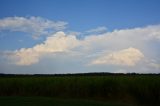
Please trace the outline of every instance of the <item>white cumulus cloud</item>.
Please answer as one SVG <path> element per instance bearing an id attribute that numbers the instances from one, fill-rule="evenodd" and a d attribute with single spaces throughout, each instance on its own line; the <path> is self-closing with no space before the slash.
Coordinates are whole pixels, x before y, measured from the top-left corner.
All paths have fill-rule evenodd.
<path id="1" fill-rule="evenodd" d="M 135 66 L 137 62 L 139 62 L 144 56 L 142 52 L 141 54 L 141 51 L 135 48 L 131 48 L 133 47 L 126 49 L 125 49 L 118 51 L 108 54 L 105 55 L 97 58 L 97 59 L 91 62 L 92 65 L 99 64 L 103 64 L 116 65 L 131 66 Z"/>
<path id="2" fill-rule="evenodd" d="M 153 26 L 140 27 L 128 29 L 115 30 L 111 32 L 108 32 L 96 34 L 90 33 L 90 35 L 86 36 L 82 39 L 77 39 L 77 33 L 70 33 L 59 31 L 57 33 L 47 36 L 46 40 L 39 44 L 37 44 L 30 48 L 23 48 L 14 51 L 10 51 L 8 56 L 14 64 L 19 65 L 30 65 L 35 64 L 37 65 L 45 63 L 43 60 L 53 63 L 52 65 L 57 66 L 59 71 L 63 70 L 65 73 L 65 70 L 77 70 L 75 69 L 84 70 L 90 70 L 99 71 L 100 69 L 103 71 L 108 70 L 111 72 L 113 72 L 122 68 L 127 72 L 134 72 L 135 69 L 138 72 L 150 72 L 149 70 L 153 69 L 155 72 L 159 72 L 159 62 L 158 57 L 160 53 L 160 38 L 159 40 L 160 32 L 160 25 L 151 25 Z M 150 61 L 154 59 L 156 61 Z M 65 65 L 69 63 L 71 65 Z M 80 33 L 83 34 L 83 32 Z"/>

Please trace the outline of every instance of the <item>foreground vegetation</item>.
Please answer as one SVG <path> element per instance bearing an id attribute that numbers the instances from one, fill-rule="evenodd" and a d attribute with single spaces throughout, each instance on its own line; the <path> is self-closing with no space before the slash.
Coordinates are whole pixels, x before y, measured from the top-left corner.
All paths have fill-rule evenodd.
<path id="1" fill-rule="evenodd" d="M 61 99 L 70 98 L 75 98 L 81 100 L 81 99 L 99 101 L 104 101 L 102 102 L 110 101 L 119 103 L 123 103 L 137 105 L 137 104 L 144 105 L 159 105 L 160 103 L 160 76 L 158 75 L 104 75 L 106 76 L 100 75 L 88 75 L 82 76 L 84 75 L 76 76 L 72 75 L 70 76 L 1 76 L 0 79 L 0 96 L 31 96 L 29 97 L 35 96 L 39 96 L 57 98 L 63 98 Z"/>
<path id="2" fill-rule="evenodd" d="M 0 105 L 3 106 L 135 106 L 133 105 L 122 103 L 106 102 L 100 101 L 86 100 L 70 99 L 61 99 L 45 97 L 19 97 L 15 96 L 17 97 L 10 96 L 12 97 L 8 96 L 10 97 L 0 97 Z"/>

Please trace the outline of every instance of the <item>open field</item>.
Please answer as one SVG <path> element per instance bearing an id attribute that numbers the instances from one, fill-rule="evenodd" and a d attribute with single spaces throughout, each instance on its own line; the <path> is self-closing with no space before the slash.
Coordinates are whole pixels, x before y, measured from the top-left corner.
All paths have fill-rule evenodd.
<path id="1" fill-rule="evenodd" d="M 131 104 L 136 105 L 159 105 L 160 103 L 160 76 L 158 75 L 104 75 L 106 76 L 100 75 L 74 76 L 75 75 L 71 76 L 1 76 L 0 79 L 0 92 L 1 100 L 0 105 L 4 103 L 1 101 L 11 100 L 9 99 L 5 100 L 4 96 L 13 96 L 11 97 L 5 97 L 7 98 L 11 98 L 17 96 L 24 96 L 33 97 L 37 96 L 44 97 L 50 97 L 50 99 L 46 99 L 51 101 L 51 98 L 61 98 L 64 100 L 67 99 L 71 99 L 71 100 L 64 104 L 66 105 L 71 103 L 73 98 L 77 100 L 81 100 L 102 101 L 103 103 L 107 103 L 109 101 L 119 103 Z M 87 102 L 84 101 L 79 104 L 77 104 L 77 106 L 81 106 Z M 92 105 L 86 104 L 86 106 L 98 106 L 91 103 L 93 102 L 88 102 L 92 104 Z M 51 103 L 55 104 L 54 99 Z M 33 98 L 29 98 L 30 101 Z M 62 106 L 64 106 L 62 101 Z M 44 98 L 40 98 L 38 99 L 42 99 Z M 42 100 L 38 100 L 36 101 L 40 101 Z M 104 106 L 106 106 L 106 104 L 104 104 Z M 22 100 L 23 102 L 23 97 Z M 73 105 L 68 105 L 71 106 Z"/>
<path id="2" fill-rule="evenodd" d="M 12 97 L 0 97 L 0 105 L 3 106 L 135 106 L 133 105 L 122 103 L 106 102 L 108 103 L 100 101 L 87 100 L 65 99 L 61 99 L 45 97 L 16 97 L 10 96 Z"/>

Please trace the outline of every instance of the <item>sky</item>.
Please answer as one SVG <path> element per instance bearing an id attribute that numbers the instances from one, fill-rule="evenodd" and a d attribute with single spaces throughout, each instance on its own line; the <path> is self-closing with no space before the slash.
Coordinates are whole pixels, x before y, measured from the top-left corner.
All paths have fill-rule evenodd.
<path id="1" fill-rule="evenodd" d="M 25 74 L 44 74 L 67 73 L 77 73 L 100 72 L 123 73 L 160 73 L 160 13 L 159 15 L 160 7 L 160 0 L 0 0 L 0 73 Z"/>

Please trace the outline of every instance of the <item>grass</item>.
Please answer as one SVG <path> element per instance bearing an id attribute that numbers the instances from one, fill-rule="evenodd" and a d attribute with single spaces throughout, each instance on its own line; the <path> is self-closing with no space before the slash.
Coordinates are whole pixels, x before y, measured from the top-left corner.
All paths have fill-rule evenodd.
<path id="1" fill-rule="evenodd" d="M 97 101 L 89 100 L 84 100 L 68 99 L 61 99 L 45 97 L 0 97 L 0 105 L 3 106 L 132 106 L 134 105 L 125 104 L 115 103 L 111 102 L 109 103 Z"/>
<path id="2" fill-rule="evenodd" d="M 84 99 L 88 100 L 105 101 L 110 101 L 133 104 L 150 105 L 159 105 L 160 103 L 160 76 L 158 75 L 153 76 L 151 75 L 122 75 L 118 76 L 112 75 L 108 75 L 110 76 L 63 76 L 59 77 L 51 76 L 26 76 L 20 77 L 14 76 L 16 77 L 10 76 L 12 77 L 0 77 L 0 96 L 39 96 L 57 98 L 69 98 Z"/>

